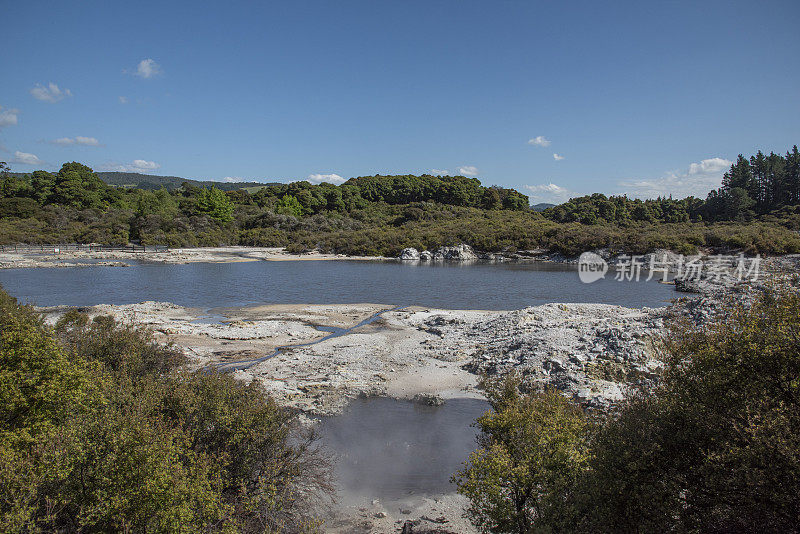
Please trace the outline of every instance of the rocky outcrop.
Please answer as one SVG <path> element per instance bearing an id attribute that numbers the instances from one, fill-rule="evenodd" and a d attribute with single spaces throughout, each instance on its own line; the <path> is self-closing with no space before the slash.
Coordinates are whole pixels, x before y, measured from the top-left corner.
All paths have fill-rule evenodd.
<path id="1" fill-rule="evenodd" d="M 415 261 L 420 260 L 420 253 L 416 248 L 410 247 L 402 250 L 399 259 L 406 261 Z"/>
<path id="2" fill-rule="evenodd" d="M 509 312 L 461 312 L 441 310 L 414 313 L 404 321 L 433 336 L 422 344 L 442 361 L 465 360 L 464 368 L 478 375 L 503 375 L 513 370 L 522 374 L 531 386 L 554 387 L 589 407 L 605 408 L 625 397 L 625 387 L 653 379 L 659 372 L 661 364 L 650 351 L 651 341 L 662 333 L 666 309 L 633 309 L 601 304 L 550 304 Z"/>
<path id="3" fill-rule="evenodd" d="M 473 261 L 478 259 L 478 256 L 470 246 L 465 244 L 460 244 L 456 246 L 444 246 L 437 249 L 433 255 L 433 259 L 437 261 Z"/>
<path id="4" fill-rule="evenodd" d="M 456 246 L 444 246 L 439 248 L 433 253 L 427 250 L 420 252 L 415 248 L 411 247 L 403 249 L 399 257 L 400 260 L 405 261 L 473 261 L 482 258 L 468 245 L 464 244 L 460 244 Z"/>

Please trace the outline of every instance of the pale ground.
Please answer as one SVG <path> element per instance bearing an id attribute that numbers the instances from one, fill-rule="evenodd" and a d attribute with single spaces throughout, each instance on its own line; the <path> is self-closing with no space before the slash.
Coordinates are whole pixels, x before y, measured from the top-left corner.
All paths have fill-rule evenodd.
<path id="1" fill-rule="evenodd" d="M 648 357 L 647 337 L 661 329 L 663 309 L 639 310 L 600 304 L 551 304 L 514 311 L 441 310 L 415 307 L 396 310 L 384 305 L 366 304 L 319 305 L 276 305 L 204 310 L 186 308 L 168 303 L 146 302 L 138 304 L 115 306 L 102 305 L 87 308 L 90 314 L 113 315 L 122 322 L 142 324 L 152 328 L 161 339 L 168 339 L 186 351 L 193 367 L 216 366 L 245 381 L 257 380 L 281 404 L 314 415 L 332 415 L 340 412 L 353 397 L 364 395 L 412 399 L 419 395 L 443 398 L 481 397 L 476 387 L 478 372 L 503 373 L 514 368 L 540 382 L 552 384 L 581 401 L 601 403 L 618 399 L 624 394 L 618 384 L 602 379 L 602 370 L 612 366 L 647 374 L 656 371 L 660 363 Z M 350 329 L 372 316 L 375 321 L 333 337 L 324 328 Z M 51 322 L 67 307 L 45 308 Z M 269 358 L 277 347 L 283 347 L 277 356 Z"/>
<path id="2" fill-rule="evenodd" d="M 431 497 L 421 497 L 387 505 L 378 500 L 366 500 L 336 508 L 334 516 L 325 519 L 324 532 L 335 534 L 373 533 L 378 534 L 399 532 L 406 520 L 420 520 L 420 527 L 445 529 L 458 534 L 475 534 L 479 531 L 462 515 L 468 500 L 459 494 L 453 493 Z"/>
<path id="3" fill-rule="evenodd" d="M 171 264 L 200 263 L 226 263 L 256 261 L 337 260 L 384 260 L 388 258 L 361 256 L 350 256 L 338 254 L 324 254 L 317 251 L 299 254 L 287 253 L 284 248 L 266 247 L 210 247 L 206 248 L 194 248 L 172 249 L 164 253 L 148 252 L 127 252 L 123 251 L 103 252 L 62 251 L 58 253 L 24 253 L 4 252 L 0 253 L 0 268 L 64 267 L 88 266 L 93 265 L 118 266 L 123 267 L 134 261 Z"/>

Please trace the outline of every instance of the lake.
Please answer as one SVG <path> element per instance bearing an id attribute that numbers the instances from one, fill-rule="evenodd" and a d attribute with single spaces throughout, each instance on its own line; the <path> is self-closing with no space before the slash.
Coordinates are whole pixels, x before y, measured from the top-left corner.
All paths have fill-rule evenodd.
<path id="1" fill-rule="evenodd" d="M 137 263 L 129 267 L 93 267 L 14 269 L 0 269 L 0 283 L 13 296 L 41 306 L 64 305 L 129 304 L 147 300 L 172 302 L 179 305 L 204 308 L 239 306 L 254 304 L 312 304 L 367 303 L 403 306 L 414 305 L 447 309 L 511 310 L 553 302 L 572 303 L 581 302 L 615 304 L 631 307 L 661 307 L 677 296 L 672 286 L 652 281 L 615 281 L 611 272 L 605 278 L 591 284 L 580 283 L 575 266 L 556 264 L 507 263 L 435 264 L 343 260 L 339 261 L 267 261 L 228 263 L 197 263 L 178 265 Z"/>

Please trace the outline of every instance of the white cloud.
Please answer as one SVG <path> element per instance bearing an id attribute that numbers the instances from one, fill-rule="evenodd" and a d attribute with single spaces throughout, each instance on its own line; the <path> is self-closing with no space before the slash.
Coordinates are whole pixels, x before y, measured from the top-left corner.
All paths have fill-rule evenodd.
<path id="1" fill-rule="evenodd" d="M 120 103 L 123 104 L 127 104 L 129 101 L 128 97 L 124 96 L 119 96 L 118 98 Z"/>
<path id="2" fill-rule="evenodd" d="M 460 175 L 467 176 L 474 176 L 478 175 L 479 172 L 477 167 L 473 166 L 461 166 L 463 167 L 459 167 L 458 171 Z"/>
<path id="3" fill-rule="evenodd" d="M 246 179 L 241 177 L 226 177 L 222 180 L 227 183 L 235 183 L 242 182 L 246 181 Z"/>
<path id="4" fill-rule="evenodd" d="M 139 159 L 133 161 L 133 166 L 145 170 L 155 170 L 160 168 L 160 164 L 152 161 L 148 161 Z"/>
<path id="5" fill-rule="evenodd" d="M 13 163 L 28 165 L 41 165 L 43 162 L 35 155 L 30 153 L 26 153 L 19 151 L 15 151 Z"/>
<path id="6" fill-rule="evenodd" d="M 113 163 L 101 165 L 100 168 L 107 171 L 146 173 L 159 169 L 161 165 L 153 161 L 149 161 L 140 159 L 136 159 L 131 164 L 115 164 Z"/>
<path id="7" fill-rule="evenodd" d="M 434 176 L 450 176 L 450 171 L 445 169 L 430 169 L 430 174 Z"/>
<path id="8" fill-rule="evenodd" d="M 560 161 L 566 158 L 565 157 L 556 153 L 554 153 L 553 156 L 554 160 L 559 161 Z"/>
<path id="9" fill-rule="evenodd" d="M 718 157 L 703 160 L 698 163 L 691 163 L 686 171 L 673 171 L 665 173 L 664 177 L 646 180 L 627 180 L 619 181 L 618 185 L 623 188 L 623 192 L 637 198 L 648 198 L 663 197 L 671 195 L 677 198 L 682 198 L 690 195 L 703 198 L 713 189 L 720 187 L 723 174 L 734 162 Z"/>
<path id="10" fill-rule="evenodd" d="M 102 146 L 96 138 L 90 137 L 76 136 L 75 138 L 63 137 L 54 140 L 50 143 L 62 146 L 78 145 L 100 147 L 98 146 Z"/>
<path id="11" fill-rule="evenodd" d="M 307 180 L 312 183 L 317 184 L 325 182 L 333 184 L 339 184 L 343 183 L 347 180 L 337 174 L 330 173 L 332 174 L 312 174 L 308 175 Z"/>
<path id="12" fill-rule="evenodd" d="M 538 136 L 536 137 L 528 140 L 528 144 L 532 145 L 537 146 L 545 147 L 550 146 L 551 143 L 552 142 L 543 136 Z"/>
<path id="13" fill-rule="evenodd" d="M 54 103 L 64 99 L 66 97 L 72 96 L 71 90 L 67 89 L 61 90 L 57 84 L 51 82 L 46 86 L 37 83 L 36 86 L 30 90 L 31 95 L 35 98 L 39 100 L 51 103 Z"/>
<path id="14" fill-rule="evenodd" d="M 0 106 L 0 128 L 15 125 L 18 123 L 18 118 L 19 110 L 11 108 L 4 111 L 2 106 Z"/>
<path id="15" fill-rule="evenodd" d="M 146 79 L 154 77 L 161 74 L 162 70 L 160 65 L 156 63 L 153 59 L 147 58 L 140 61 L 134 74 L 138 76 Z"/>
<path id="16" fill-rule="evenodd" d="M 733 162 L 719 157 L 712 158 L 703 160 L 699 163 L 694 163 L 690 164 L 688 174 L 692 175 L 699 174 L 724 173 L 731 166 Z"/>
<path id="17" fill-rule="evenodd" d="M 525 185 L 524 188 L 530 192 L 529 196 L 530 200 L 539 203 L 543 202 L 560 204 L 568 200 L 574 193 L 566 188 L 557 185 L 552 183 L 547 184 L 533 185 Z"/>

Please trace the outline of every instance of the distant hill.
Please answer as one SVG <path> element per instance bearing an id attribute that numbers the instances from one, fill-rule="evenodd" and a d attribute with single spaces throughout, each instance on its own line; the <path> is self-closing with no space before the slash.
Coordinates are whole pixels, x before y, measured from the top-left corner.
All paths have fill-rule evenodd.
<path id="1" fill-rule="evenodd" d="M 532 211 L 543 211 L 549 208 L 557 206 L 555 204 L 547 203 L 538 203 L 536 204 L 531 206 Z"/>
<path id="2" fill-rule="evenodd" d="M 136 188 L 147 190 L 157 190 L 163 187 L 170 191 L 180 188 L 184 182 L 199 187 L 209 187 L 213 186 L 224 191 L 229 191 L 243 189 L 253 192 L 263 187 L 283 184 L 276 182 L 265 183 L 255 182 L 224 182 L 195 180 L 172 176 L 161 176 L 138 173 L 116 172 L 96 172 L 99 178 L 110 185 L 118 187 Z M 22 177 L 31 173 L 11 172 L 10 176 Z"/>
<path id="3" fill-rule="evenodd" d="M 279 185 L 279 183 L 239 182 L 227 182 L 205 181 L 195 180 L 172 176 L 164 176 L 150 175 L 138 173 L 116 172 L 97 172 L 96 174 L 109 185 L 151 190 L 156 190 L 163 187 L 169 190 L 179 189 L 184 182 L 199 187 L 208 187 L 212 186 L 227 191 L 248 188 L 258 188 L 273 185 Z"/>

